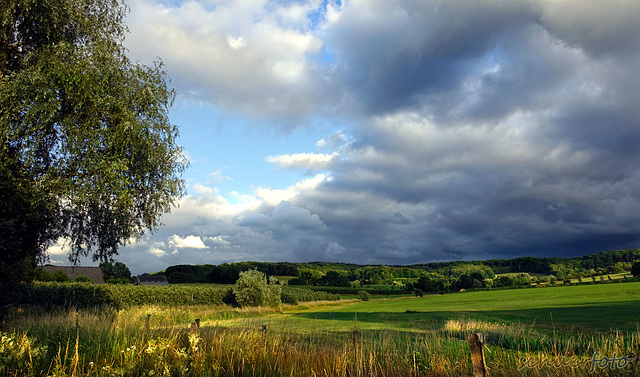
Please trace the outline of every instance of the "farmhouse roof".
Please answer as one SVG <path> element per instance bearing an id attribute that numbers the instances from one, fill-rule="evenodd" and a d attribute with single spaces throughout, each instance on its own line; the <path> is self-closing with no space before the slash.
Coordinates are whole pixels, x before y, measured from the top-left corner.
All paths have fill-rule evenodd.
<path id="1" fill-rule="evenodd" d="M 141 276 L 137 276 L 137 283 L 140 284 L 168 284 L 168 282 L 165 276 L 151 276 L 139 275 Z"/>
<path id="2" fill-rule="evenodd" d="M 69 266 L 60 266 L 46 265 L 41 268 L 52 274 L 58 270 L 62 270 L 67 276 L 73 280 L 77 277 L 82 275 L 87 276 L 96 284 L 103 284 L 105 283 L 102 271 L 99 267 L 91 267 Z"/>

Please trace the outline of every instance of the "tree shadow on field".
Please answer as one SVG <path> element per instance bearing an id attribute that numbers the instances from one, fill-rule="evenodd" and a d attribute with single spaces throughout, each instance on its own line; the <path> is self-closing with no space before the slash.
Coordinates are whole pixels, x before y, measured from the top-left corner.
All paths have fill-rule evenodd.
<path id="1" fill-rule="evenodd" d="M 531 327 L 544 332 L 560 332 L 570 334 L 582 333 L 591 336 L 607 334 L 617 331 L 626 332 L 637 332 L 640 326 L 640 302 L 627 302 L 571 307 L 546 307 L 531 309 L 503 310 L 480 310 L 446 311 L 408 310 L 404 312 L 320 312 L 290 313 L 291 318 L 314 320 L 344 321 L 345 326 L 357 326 L 359 322 L 361 328 L 378 328 L 387 326 L 395 328 L 410 330 L 433 330 L 442 329 L 447 321 L 456 320 L 468 320 Z"/>

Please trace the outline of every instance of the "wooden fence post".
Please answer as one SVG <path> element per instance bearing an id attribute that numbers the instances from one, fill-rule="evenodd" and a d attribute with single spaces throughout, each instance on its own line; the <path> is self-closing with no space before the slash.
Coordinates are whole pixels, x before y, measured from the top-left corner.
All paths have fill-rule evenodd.
<path id="1" fill-rule="evenodd" d="M 150 322 L 151 314 L 147 314 L 147 316 L 145 322 L 145 330 L 148 330 L 150 326 Z"/>
<path id="2" fill-rule="evenodd" d="M 474 377 L 486 377 L 489 375 L 487 369 L 483 352 L 483 337 L 481 333 L 477 333 L 473 334 L 468 334 L 468 341 L 471 353 L 471 357 L 473 366 L 473 371 Z"/>
<path id="3" fill-rule="evenodd" d="M 359 332 L 356 330 L 354 330 L 353 333 L 353 341 L 354 351 L 357 351 L 358 344 L 359 338 Z"/>
<path id="4" fill-rule="evenodd" d="M 190 331 L 192 335 L 193 335 L 197 334 L 198 330 L 198 328 L 196 322 L 192 322 L 194 323 L 191 323 Z"/>

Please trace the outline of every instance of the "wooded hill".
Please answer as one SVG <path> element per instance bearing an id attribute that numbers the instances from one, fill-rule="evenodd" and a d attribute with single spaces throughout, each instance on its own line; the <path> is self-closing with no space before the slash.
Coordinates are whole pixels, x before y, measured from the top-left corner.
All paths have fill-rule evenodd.
<path id="1" fill-rule="evenodd" d="M 516 273 L 526 273 L 551 276 L 555 279 L 561 280 L 610 274 L 630 271 L 633 262 L 640 260 L 640 249 L 625 249 L 572 258 L 549 257 L 545 258 L 525 257 L 510 259 L 498 259 L 479 261 L 463 261 L 441 262 L 408 265 L 404 266 L 362 265 L 346 263 L 317 262 L 301 263 L 279 262 L 241 262 L 217 265 L 178 265 L 169 267 L 165 270 L 151 275 L 166 276 L 169 283 L 205 283 L 234 284 L 240 272 L 250 269 L 256 269 L 270 276 L 287 276 L 296 278 L 289 281 L 290 284 L 309 285 L 349 286 L 354 282 L 359 285 L 374 284 L 401 284 L 416 281 L 421 278 L 429 278 L 451 284 L 462 277 L 474 274 L 483 279 L 493 279 L 497 274 Z"/>

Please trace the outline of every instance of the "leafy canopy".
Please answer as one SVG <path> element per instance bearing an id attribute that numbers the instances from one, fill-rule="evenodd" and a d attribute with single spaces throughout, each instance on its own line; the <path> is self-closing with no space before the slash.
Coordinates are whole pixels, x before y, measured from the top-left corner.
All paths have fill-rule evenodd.
<path id="1" fill-rule="evenodd" d="M 159 62 L 150 67 L 130 61 L 122 44 L 126 29 L 122 21 L 128 9 L 117 0 L 2 0 L 0 7 L 0 171 L 3 208 L 0 212 L 0 257 L 2 270 L 45 258 L 44 249 L 61 237 L 69 241 L 71 262 L 76 263 L 81 256 L 92 256 L 94 260 L 111 261 L 120 246 L 158 226 L 160 215 L 169 211 L 184 192 L 184 183 L 180 176 L 187 166 L 182 148 L 177 144 L 178 128 L 168 120 L 168 110 L 176 94 L 168 86 L 168 78 Z"/>
<path id="2" fill-rule="evenodd" d="M 261 306 L 265 305 L 275 307 L 281 303 L 281 286 L 275 278 L 271 277 L 267 281 L 267 275 L 255 269 L 241 272 L 238 279 L 232 289 L 237 303 L 242 307 Z"/>

